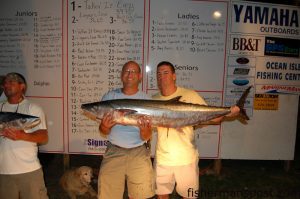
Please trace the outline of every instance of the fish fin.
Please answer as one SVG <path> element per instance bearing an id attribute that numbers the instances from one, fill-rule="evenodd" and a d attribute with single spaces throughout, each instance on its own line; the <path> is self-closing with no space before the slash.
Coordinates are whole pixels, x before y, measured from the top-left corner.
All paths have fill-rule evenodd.
<path id="1" fill-rule="evenodd" d="M 135 114 L 137 111 L 130 109 L 117 109 L 118 112 L 122 113 L 122 115 L 126 115 Z"/>
<path id="2" fill-rule="evenodd" d="M 178 96 L 176 97 L 175 97 L 169 100 L 166 101 L 170 102 L 178 102 L 182 96 Z"/>
<path id="3" fill-rule="evenodd" d="M 253 87 L 251 86 L 249 86 L 243 93 L 239 100 L 238 101 L 236 105 L 240 108 L 240 115 L 243 119 L 248 120 L 249 120 L 249 118 L 244 108 L 244 104 L 247 97 L 249 93 L 251 88 Z"/>

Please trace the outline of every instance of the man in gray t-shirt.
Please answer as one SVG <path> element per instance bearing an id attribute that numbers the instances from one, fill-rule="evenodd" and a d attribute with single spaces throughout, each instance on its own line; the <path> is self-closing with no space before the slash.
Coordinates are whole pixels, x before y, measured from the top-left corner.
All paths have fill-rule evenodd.
<path id="1" fill-rule="evenodd" d="M 138 121 L 139 127 L 119 125 L 117 125 L 113 119 L 112 113 L 108 113 L 104 117 L 101 122 L 99 129 L 102 135 L 106 135 L 109 141 L 107 148 L 102 161 L 99 174 L 98 191 L 98 198 L 123 198 L 125 184 L 125 180 L 127 182 L 128 194 L 129 198 L 149 198 L 154 195 L 153 172 L 150 156 L 150 149 L 146 148 L 145 144 L 151 137 L 151 121 L 148 119 L 143 117 Z M 150 99 L 143 92 L 139 91 L 139 83 L 142 77 L 140 66 L 135 61 L 129 61 L 122 66 L 121 79 L 124 87 L 113 90 L 107 93 L 103 96 L 102 100 L 120 99 L 128 98 L 133 99 Z"/>

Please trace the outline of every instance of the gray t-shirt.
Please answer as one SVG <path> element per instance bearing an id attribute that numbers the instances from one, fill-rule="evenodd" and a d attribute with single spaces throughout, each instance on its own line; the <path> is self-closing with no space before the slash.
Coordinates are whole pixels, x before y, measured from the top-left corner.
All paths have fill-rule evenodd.
<path id="1" fill-rule="evenodd" d="M 142 145 L 146 141 L 143 141 L 140 137 L 140 131 L 138 127 L 134 126 L 115 125 L 111 130 L 110 134 L 108 136 L 108 140 L 113 144 L 126 148 L 131 148 L 136 147 Z M 138 91 L 136 94 L 132 95 L 126 95 L 122 92 L 120 88 L 108 92 L 102 97 L 102 101 L 116 99 L 151 99 L 144 92 Z"/>

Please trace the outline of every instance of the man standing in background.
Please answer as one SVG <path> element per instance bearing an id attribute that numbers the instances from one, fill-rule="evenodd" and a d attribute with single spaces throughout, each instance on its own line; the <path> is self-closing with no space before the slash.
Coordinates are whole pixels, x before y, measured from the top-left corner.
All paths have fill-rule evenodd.
<path id="1" fill-rule="evenodd" d="M 29 130 L 21 130 L 10 128 L 6 128 L 1 132 L 0 141 L 0 198 L 7 199 L 48 199 L 47 190 L 45 186 L 42 168 L 37 155 L 38 151 L 37 144 L 45 144 L 48 140 L 48 131 L 47 131 L 45 115 L 41 107 L 25 98 L 25 94 L 27 86 L 25 78 L 20 73 L 8 73 L 5 77 L 2 84 L 5 96 L 6 96 L 7 100 L 0 104 L 0 112 L 15 112 L 40 117 L 41 123 L 35 127 Z"/>

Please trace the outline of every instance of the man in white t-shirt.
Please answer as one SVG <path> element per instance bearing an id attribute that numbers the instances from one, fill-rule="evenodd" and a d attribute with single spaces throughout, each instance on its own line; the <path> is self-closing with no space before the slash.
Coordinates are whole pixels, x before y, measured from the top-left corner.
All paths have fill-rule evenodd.
<path id="1" fill-rule="evenodd" d="M 156 150 L 155 172 L 156 174 L 156 194 L 158 195 L 158 199 L 168 199 L 173 190 L 176 182 L 176 191 L 184 198 L 197 198 L 199 191 L 199 180 L 198 157 L 198 152 L 194 142 L 194 131 L 192 126 L 186 126 L 179 130 L 174 128 L 157 127 L 158 136 Z M 153 96 L 153 99 L 162 100 L 169 100 L 176 97 L 181 96 L 180 101 L 190 103 L 206 105 L 204 99 L 195 92 L 196 91 L 176 86 L 176 80 L 175 67 L 170 62 L 164 61 L 157 64 L 157 82 L 160 92 Z M 237 115 L 240 109 L 236 106 L 231 108 L 231 113 L 225 116 L 233 117 Z M 214 122 L 220 122 L 223 117 L 222 117 L 211 120 Z"/>
<path id="2" fill-rule="evenodd" d="M 48 140 L 48 133 L 47 131 L 45 115 L 41 107 L 29 101 L 24 95 L 27 87 L 25 78 L 20 73 L 8 73 L 5 77 L 2 84 L 5 96 L 8 99 L 0 103 L 0 112 L 15 112 L 39 117 L 42 123 L 31 129 L 27 130 L 23 130 L 8 128 L 1 130 L 0 143 L 0 199 L 48 199 L 47 190 L 44 181 L 43 172 L 37 155 L 38 151 L 37 145 L 46 143 Z"/>

